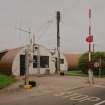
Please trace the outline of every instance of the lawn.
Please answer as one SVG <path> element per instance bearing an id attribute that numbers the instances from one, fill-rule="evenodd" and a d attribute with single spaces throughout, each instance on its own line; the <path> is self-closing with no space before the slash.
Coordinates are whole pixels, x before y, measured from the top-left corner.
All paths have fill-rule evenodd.
<path id="1" fill-rule="evenodd" d="M 1 74 L 0 75 L 0 89 L 4 88 L 14 83 L 16 80 L 13 76 L 9 76 Z"/>
<path id="2" fill-rule="evenodd" d="M 65 75 L 72 76 L 86 76 L 86 74 L 83 74 L 81 70 L 73 70 L 65 72 Z"/>

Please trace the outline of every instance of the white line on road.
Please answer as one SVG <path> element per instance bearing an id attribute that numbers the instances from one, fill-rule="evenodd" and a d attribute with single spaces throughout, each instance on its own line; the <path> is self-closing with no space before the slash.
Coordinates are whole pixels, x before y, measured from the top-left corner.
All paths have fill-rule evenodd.
<path id="1" fill-rule="evenodd" d="M 104 103 L 105 103 L 105 99 L 104 101 L 102 101 L 98 103 L 94 104 L 95 105 L 100 105 Z"/>
<path id="2" fill-rule="evenodd" d="M 94 85 L 94 87 L 103 88 L 105 88 L 105 86 L 101 85 Z"/>
<path id="3" fill-rule="evenodd" d="M 52 95 L 56 96 L 60 96 L 64 98 L 70 98 L 68 99 L 75 101 L 73 100 L 80 102 L 89 101 L 94 102 L 102 100 L 101 99 L 97 97 L 90 97 L 90 96 L 78 93 L 76 93 L 72 91 L 68 92 L 69 91 L 65 92 L 62 92 L 54 94 Z"/>

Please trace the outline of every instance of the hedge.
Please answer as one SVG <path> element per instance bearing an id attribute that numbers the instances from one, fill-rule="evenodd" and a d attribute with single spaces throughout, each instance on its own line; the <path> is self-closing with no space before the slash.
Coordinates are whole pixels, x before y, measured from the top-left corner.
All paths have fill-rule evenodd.
<path id="1" fill-rule="evenodd" d="M 92 69 L 94 74 L 97 75 L 99 74 L 99 68 L 101 71 L 101 75 L 105 75 L 105 52 L 94 52 L 96 53 L 91 53 L 91 57 L 92 59 L 91 64 L 93 65 Z M 89 63 L 88 57 L 88 53 L 84 53 L 84 55 L 83 53 L 79 59 L 79 69 L 82 70 L 83 73 L 87 73 L 88 71 L 88 67 L 87 66 Z M 98 63 L 99 65 L 99 67 L 95 67 L 95 63 Z"/>

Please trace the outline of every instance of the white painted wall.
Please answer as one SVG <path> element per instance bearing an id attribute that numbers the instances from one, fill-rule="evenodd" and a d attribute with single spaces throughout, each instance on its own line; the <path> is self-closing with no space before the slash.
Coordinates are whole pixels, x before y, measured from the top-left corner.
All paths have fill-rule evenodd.
<path id="1" fill-rule="evenodd" d="M 20 51 L 19 51 L 14 59 L 12 66 L 12 71 L 13 75 L 20 76 L 20 55 L 23 54 L 24 56 L 25 52 L 25 48 L 21 48 Z"/>
<path id="2" fill-rule="evenodd" d="M 49 56 L 49 68 L 40 68 L 40 74 L 45 74 L 47 69 L 51 70 L 50 71 L 50 75 L 51 74 L 55 73 L 55 62 L 53 62 L 53 59 L 49 50 L 43 46 L 40 45 L 39 49 L 40 47 L 40 57 L 41 55 L 44 56 Z M 24 56 L 25 52 L 25 48 L 22 48 L 18 53 L 16 56 L 12 65 L 12 71 L 13 75 L 19 76 L 20 74 L 20 55 L 23 54 Z M 32 74 L 37 74 L 37 68 L 33 68 L 33 61 L 30 65 L 29 70 L 29 74 L 34 75 Z M 38 53 L 35 51 L 34 55 L 35 55 Z"/>
<path id="3" fill-rule="evenodd" d="M 68 64 L 66 59 L 63 53 L 62 52 L 61 50 L 60 55 L 60 59 L 64 59 L 64 64 L 60 64 L 60 70 L 63 71 L 67 71 L 68 67 Z M 54 56 L 55 57 L 57 58 L 57 54 L 58 55 L 56 50 Z"/>

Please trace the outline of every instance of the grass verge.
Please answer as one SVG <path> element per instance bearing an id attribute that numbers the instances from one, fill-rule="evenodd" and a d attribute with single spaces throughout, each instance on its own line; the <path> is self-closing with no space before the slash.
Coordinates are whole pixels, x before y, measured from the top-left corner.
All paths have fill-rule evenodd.
<path id="1" fill-rule="evenodd" d="M 65 72 L 65 75 L 72 76 L 88 76 L 85 74 L 83 74 L 81 70 L 73 70 Z"/>
<path id="2" fill-rule="evenodd" d="M 1 74 L 0 75 L 0 89 L 4 88 L 14 83 L 15 81 L 16 83 L 16 79 L 12 76 L 9 76 Z"/>

